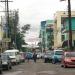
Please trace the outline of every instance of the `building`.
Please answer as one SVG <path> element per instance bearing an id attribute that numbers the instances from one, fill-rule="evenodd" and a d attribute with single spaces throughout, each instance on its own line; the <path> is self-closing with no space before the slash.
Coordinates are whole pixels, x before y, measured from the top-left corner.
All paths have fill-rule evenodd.
<path id="1" fill-rule="evenodd" d="M 2 15 L 0 18 L 0 54 L 2 52 L 3 48 L 3 31 L 2 20 Z"/>
<path id="2" fill-rule="evenodd" d="M 68 17 L 68 12 L 66 11 L 58 11 L 59 12 L 56 12 L 55 16 L 55 20 L 54 24 L 55 22 L 54 29 L 54 48 L 63 47 L 65 46 L 69 46 L 68 39 L 69 41 L 69 24 L 68 20 L 69 22 Z M 73 47 L 75 44 L 75 11 L 72 11 L 71 14 L 72 28 L 72 38 L 73 40 L 72 39 L 73 43 Z"/>
<path id="3" fill-rule="evenodd" d="M 45 20 L 47 21 L 43 21 L 41 22 L 40 33 L 41 43 L 41 47 L 42 51 L 51 49 L 52 48 L 54 44 L 53 39 L 54 39 L 53 34 L 53 29 L 54 21 L 52 20 Z"/>

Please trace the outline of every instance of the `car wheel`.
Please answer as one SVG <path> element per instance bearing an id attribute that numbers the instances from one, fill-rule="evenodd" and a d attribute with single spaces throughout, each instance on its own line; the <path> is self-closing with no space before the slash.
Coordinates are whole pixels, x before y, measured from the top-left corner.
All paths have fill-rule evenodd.
<path id="1" fill-rule="evenodd" d="M 43 62 L 46 63 L 46 60 Z"/>
<path id="2" fill-rule="evenodd" d="M 12 66 L 10 66 L 9 69 L 12 69 Z"/>
<path id="3" fill-rule="evenodd" d="M 47 63 L 47 59 L 45 59 L 45 63 Z"/>
<path id="4" fill-rule="evenodd" d="M 0 70 L 0 74 L 2 74 L 2 70 Z"/>
<path id="5" fill-rule="evenodd" d="M 55 64 L 57 62 L 54 60 L 52 60 L 52 64 Z"/>
<path id="6" fill-rule="evenodd" d="M 9 64 L 6 68 L 6 70 L 9 70 L 10 69 Z"/>
<path id="7" fill-rule="evenodd" d="M 67 65 L 64 64 L 63 67 L 66 68 L 67 68 Z"/>
<path id="8" fill-rule="evenodd" d="M 64 67 L 63 63 L 61 66 L 62 67 Z"/>

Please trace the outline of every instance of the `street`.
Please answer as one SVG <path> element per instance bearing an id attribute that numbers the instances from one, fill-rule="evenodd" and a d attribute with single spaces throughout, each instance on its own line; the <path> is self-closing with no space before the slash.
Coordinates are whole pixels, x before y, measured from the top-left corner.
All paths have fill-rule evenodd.
<path id="1" fill-rule="evenodd" d="M 61 64 L 55 64 L 47 63 L 43 63 L 43 60 L 37 60 L 36 64 L 35 62 L 34 64 L 33 60 L 28 61 L 30 62 L 25 61 L 27 62 L 23 63 L 22 63 L 18 65 L 14 66 L 13 65 L 13 69 L 9 71 L 3 71 L 3 75 L 75 75 L 75 68 L 63 68 L 59 65 Z"/>

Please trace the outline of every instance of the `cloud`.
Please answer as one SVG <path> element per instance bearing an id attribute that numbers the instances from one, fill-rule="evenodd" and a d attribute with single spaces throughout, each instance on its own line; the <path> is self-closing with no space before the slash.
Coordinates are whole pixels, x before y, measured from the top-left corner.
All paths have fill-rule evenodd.
<path id="1" fill-rule="evenodd" d="M 12 9 L 16 9 L 14 8 L 19 9 L 19 13 L 20 21 L 21 26 L 22 26 L 26 24 L 31 24 L 31 28 L 28 33 L 27 35 L 26 33 L 26 38 L 29 38 L 33 36 L 34 37 L 39 36 L 40 24 L 41 21 L 49 19 L 53 19 L 54 18 L 54 14 L 56 11 L 63 10 L 67 10 L 67 0 L 62 2 L 59 1 L 61 0 L 13 0 L 12 4 L 11 2 L 10 4 L 10 8 Z M 75 9 L 75 0 L 71 0 L 72 8 L 73 9 Z"/>

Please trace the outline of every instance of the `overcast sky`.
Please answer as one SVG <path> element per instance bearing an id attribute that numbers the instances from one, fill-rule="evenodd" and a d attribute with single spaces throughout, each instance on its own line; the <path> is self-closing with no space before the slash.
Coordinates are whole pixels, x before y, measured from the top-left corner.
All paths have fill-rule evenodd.
<path id="1" fill-rule="evenodd" d="M 68 0 L 60 2 L 62 1 L 59 0 L 12 0 L 14 1 L 10 3 L 9 6 L 10 9 L 19 9 L 19 14 L 20 22 L 19 22 L 21 26 L 25 25 L 26 24 L 31 24 L 31 28 L 28 34 L 26 35 L 26 39 L 28 42 L 27 38 L 28 39 L 31 37 L 38 37 L 39 33 L 40 22 L 44 20 L 53 19 L 54 18 L 54 14 L 56 11 L 67 10 L 67 2 Z M 71 4 L 72 10 L 75 10 L 75 0 L 71 0 Z M 0 3 L 0 5 L 1 11 L 3 8 L 1 6 L 4 6 L 3 3 Z"/>

